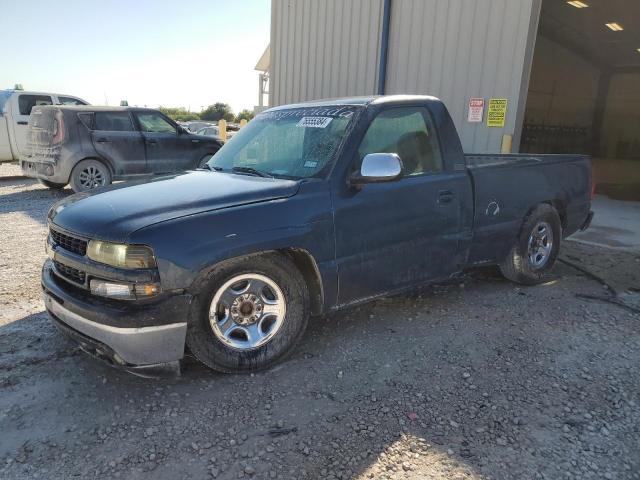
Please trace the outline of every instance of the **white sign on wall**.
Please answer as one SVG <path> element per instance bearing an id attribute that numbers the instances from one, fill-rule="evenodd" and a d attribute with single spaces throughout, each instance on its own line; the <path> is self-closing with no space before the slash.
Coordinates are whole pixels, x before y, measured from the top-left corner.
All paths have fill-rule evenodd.
<path id="1" fill-rule="evenodd" d="M 477 123 L 482 122 L 483 120 L 484 107 L 485 103 L 484 98 L 470 98 L 469 102 L 468 115 L 468 122 Z"/>

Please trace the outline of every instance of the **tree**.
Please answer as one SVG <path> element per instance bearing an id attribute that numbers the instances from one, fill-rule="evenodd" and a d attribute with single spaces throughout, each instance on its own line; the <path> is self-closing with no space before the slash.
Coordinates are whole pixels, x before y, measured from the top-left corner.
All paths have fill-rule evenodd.
<path id="1" fill-rule="evenodd" d="M 234 121 L 234 113 L 229 105 L 221 102 L 217 102 L 216 104 L 210 105 L 200 113 L 200 118 L 203 120 L 218 121 L 224 119 L 227 121 Z"/>
<path id="2" fill-rule="evenodd" d="M 199 120 L 200 118 L 198 113 L 189 111 L 183 107 L 163 107 L 161 106 L 157 109 L 174 120 L 179 121 Z"/>
<path id="3" fill-rule="evenodd" d="M 251 111 L 247 109 L 244 109 L 237 114 L 235 118 L 235 122 L 239 123 L 241 120 L 245 119 L 249 121 L 253 119 L 255 115 L 254 112 Z"/>

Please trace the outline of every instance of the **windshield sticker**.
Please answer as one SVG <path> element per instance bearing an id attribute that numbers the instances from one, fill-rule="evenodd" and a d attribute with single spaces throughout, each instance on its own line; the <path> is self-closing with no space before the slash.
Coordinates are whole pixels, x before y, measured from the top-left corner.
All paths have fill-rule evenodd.
<path id="1" fill-rule="evenodd" d="M 304 166 L 304 167 L 309 168 L 313 168 L 317 167 L 318 162 L 316 161 L 305 161 Z"/>
<path id="2" fill-rule="evenodd" d="M 303 107 L 269 111 L 260 114 L 255 118 L 262 120 L 276 120 L 297 119 L 301 119 L 305 117 L 309 117 L 350 118 L 354 114 L 358 107 L 350 106 L 320 106 L 318 107 Z"/>
<path id="3" fill-rule="evenodd" d="M 303 117 L 297 124 L 298 127 L 323 128 L 326 128 L 332 120 L 332 117 Z"/>

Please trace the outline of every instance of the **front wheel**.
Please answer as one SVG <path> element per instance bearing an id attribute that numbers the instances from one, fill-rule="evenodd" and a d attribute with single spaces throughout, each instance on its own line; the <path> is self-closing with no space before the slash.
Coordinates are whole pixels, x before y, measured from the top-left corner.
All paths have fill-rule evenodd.
<path id="1" fill-rule="evenodd" d="M 304 279 L 293 262 L 281 254 L 268 254 L 227 261 L 216 268 L 213 275 L 202 284 L 195 300 L 186 339 L 187 345 L 196 358 L 212 369 L 227 373 L 264 369 L 285 358 L 293 349 L 302 336 L 307 325 L 309 313 L 309 295 Z"/>
<path id="2" fill-rule="evenodd" d="M 200 160 L 198 164 L 198 168 L 205 168 L 205 165 L 210 161 L 214 154 L 207 154 Z"/>
<path id="3" fill-rule="evenodd" d="M 213 154 L 203 156 L 198 163 L 198 168 L 205 168 L 205 166 L 213 156 Z"/>
<path id="4" fill-rule="evenodd" d="M 560 218 L 555 208 L 547 204 L 540 204 L 525 220 L 518 238 L 507 257 L 500 265 L 501 272 L 509 280 L 526 285 L 533 285 L 543 283 L 555 263 L 559 251 L 562 229 Z"/>
<path id="5" fill-rule="evenodd" d="M 80 162 L 74 167 L 71 174 L 70 185 L 74 192 L 82 192 L 111 184 L 111 175 L 108 167 L 103 163 L 97 160 L 89 159 Z"/>

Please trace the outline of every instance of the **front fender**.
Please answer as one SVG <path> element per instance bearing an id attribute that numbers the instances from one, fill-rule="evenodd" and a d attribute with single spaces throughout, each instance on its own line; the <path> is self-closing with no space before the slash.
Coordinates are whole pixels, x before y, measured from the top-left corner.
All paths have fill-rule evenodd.
<path id="1" fill-rule="evenodd" d="M 191 289 L 195 282 L 210 274 L 217 264 L 227 259 L 268 251 L 290 249 L 304 250 L 311 255 L 316 264 L 326 291 L 325 303 L 330 305 L 333 300 L 332 294 L 337 276 L 335 258 L 333 223 L 328 195 L 297 195 L 291 198 L 257 203 L 178 218 L 146 227 L 132 234 L 129 242 L 151 245 L 155 254 L 163 289 L 168 290 Z"/>

